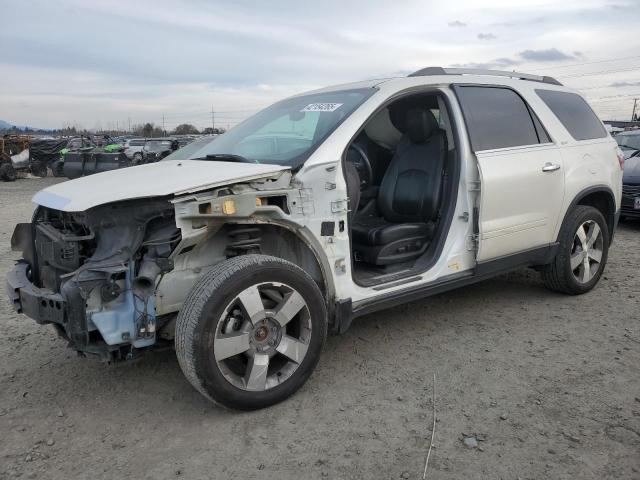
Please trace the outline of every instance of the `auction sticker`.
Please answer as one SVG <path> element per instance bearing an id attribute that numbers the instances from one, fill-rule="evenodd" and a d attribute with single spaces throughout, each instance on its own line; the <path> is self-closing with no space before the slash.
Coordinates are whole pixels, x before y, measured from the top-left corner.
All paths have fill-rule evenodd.
<path id="1" fill-rule="evenodd" d="M 332 112 L 336 110 L 344 104 L 342 103 L 313 103 L 309 104 L 302 109 L 301 112 Z"/>

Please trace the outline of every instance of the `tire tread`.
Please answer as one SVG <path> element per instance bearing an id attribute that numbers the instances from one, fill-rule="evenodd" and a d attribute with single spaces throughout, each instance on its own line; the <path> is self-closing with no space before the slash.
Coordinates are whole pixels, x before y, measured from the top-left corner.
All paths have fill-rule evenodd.
<path id="1" fill-rule="evenodd" d="M 271 264 L 280 264 L 284 267 L 292 268 L 303 274 L 307 279 L 318 291 L 321 296 L 320 291 L 311 277 L 302 269 L 289 261 L 276 257 L 258 254 L 249 254 L 230 258 L 219 263 L 209 270 L 197 281 L 185 300 L 176 322 L 175 341 L 175 348 L 179 364 L 185 376 L 191 385 L 207 398 L 218 405 L 225 406 L 213 398 L 206 389 L 202 378 L 198 375 L 196 367 L 195 335 L 201 315 L 209 298 L 228 280 L 242 270 L 254 268 L 267 262 Z M 326 320 L 325 327 L 324 338 L 326 338 Z"/>
<path id="2" fill-rule="evenodd" d="M 585 205 L 578 205 L 568 214 L 564 221 L 559 237 L 559 249 L 558 253 L 552 262 L 544 267 L 541 272 L 543 281 L 546 287 L 553 291 L 573 295 L 585 293 L 588 289 L 577 288 L 566 267 L 569 257 L 575 233 L 574 231 L 580 219 L 588 215 L 602 217 L 602 228 L 607 228 L 601 213 L 593 207 Z M 606 251 L 609 237 L 608 231 L 603 233 Z M 606 262 L 606 256 L 603 251 L 603 261 Z"/>

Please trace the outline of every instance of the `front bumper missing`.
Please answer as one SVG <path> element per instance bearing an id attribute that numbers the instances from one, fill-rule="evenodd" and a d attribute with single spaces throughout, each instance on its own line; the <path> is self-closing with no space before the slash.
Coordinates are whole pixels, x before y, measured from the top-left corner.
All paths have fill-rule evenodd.
<path id="1" fill-rule="evenodd" d="M 19 261 L 15 266 L 13 270 L 8 273 L 6 284 L 6 292 L 15 309 L 18 313 L 22 313 L 33 319 L 39 324 L 55 323 L 62 326 L 65 322 L 65 316 L 66 302 L 60 294 L 41 289 L 35 286 L 28 278 L 29 264 L 23 261 Z"/>

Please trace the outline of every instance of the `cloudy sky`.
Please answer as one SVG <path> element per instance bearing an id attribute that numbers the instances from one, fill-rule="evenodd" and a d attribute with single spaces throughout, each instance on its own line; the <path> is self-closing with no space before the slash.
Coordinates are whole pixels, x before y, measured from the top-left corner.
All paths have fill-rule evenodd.
<path id="1" fill-rule="evenodd" d="M 0 0 L 0 10 L 6 13 L 0 33 L 0 118 L 13 124 L 53 128 L 71 124 L 87 128 L 109 128 L 148 121 L 162 124 L 163 116 L 167 130 L 187 121 L 201 127 L 210 126 L 212 105 L 216 112 L 216 125 L 232 125 L 259 108 L 287 95 L 329 84 L 404 74 L 426 66 L 469 66 L 508 69 L 555 76 L 564 83 L 583 90 L 602 117 L 626 119 L 631 115 L 634 95 L 640 97 L 640 0 L 482 0 L 427 0 L 367 1 L 324 0 L 320 2 L 289 0 L 219 2 L 214 0 L 140 0 L 130 1 L 84 0 Z"/>

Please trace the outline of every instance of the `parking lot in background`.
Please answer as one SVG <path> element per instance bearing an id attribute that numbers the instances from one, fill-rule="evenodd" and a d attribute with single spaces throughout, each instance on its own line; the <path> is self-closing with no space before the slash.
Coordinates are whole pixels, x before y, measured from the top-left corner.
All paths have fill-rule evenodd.
<path id="1" fill-rule="evenodd" d="M 5 300 L 0 306 L 0 368 L 0 479 L 18 478 L 240 478 L 391 478 L 421 478 L 430 434 L 433 410 L 431 377 L 436 373 L 436 431 L 428 478 L 448 479 L 475 478 L 640 478 L 640 393 L 637 370 L 640 360 L 639 294 L 640 222 L 628 222 L 618 228 L 603 279 L 591 293 L 574 297 L 555 294 L 544 289 L 536 271 L 526 270 L 358 319 L 345 335 L 330 337 L 317 370 L 299 393 L 284 402 L 261 412 L 237 413 L 215 407 L 191 387 L 179 369 L 173 350 L 149 354 L 133 365 L 108 366 L 91 359 L 78 358 L 49 327 L 40 327 L 27 317 L 16 314 Z M 9 251 L 10 235 L 16 222 L 30 221 L 33 193 L 60 180 L 46 177 L 1 184 L 0 272 L 2 278 L 21 254 Z"/>

